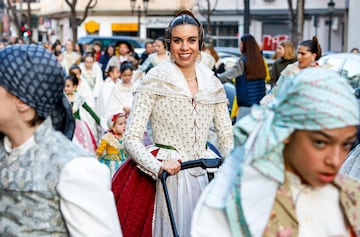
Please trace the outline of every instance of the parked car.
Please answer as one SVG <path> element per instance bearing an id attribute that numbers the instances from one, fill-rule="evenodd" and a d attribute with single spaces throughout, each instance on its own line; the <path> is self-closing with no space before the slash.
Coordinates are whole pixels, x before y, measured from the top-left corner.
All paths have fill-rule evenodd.
<path id="1" fill-rule="evenodd" d="M 319 64 L 323 66 L 333 70 L 339 73 L 343 76 L 348 79 L 349 82 L 352 86 L 355 89 L 360 87 L 360 57 L 358 54 L 348 53 L 333 53 L 322 57 L 318 60 Z"/>
<path id="2" fill-rule="evenodd" d="M 78 43 L 83 44 L 92 44 L 96 41 L 97 41 L 101 42 L 102 48 L 103 49 L 108 46 L 111 45 L 116 45 L 119 43 L 117 42 L 125 41 L 131 44 L 134 49 L 134 50 L 139 56 L 145 50 L 144 45 L 144 43 L 148 40 L 146 39 L 141 39 L 136 37 L 124 36 L 96 36 L 88 35 L 90 36 L 85 36 L 81 37 L 78 39 Z"/>

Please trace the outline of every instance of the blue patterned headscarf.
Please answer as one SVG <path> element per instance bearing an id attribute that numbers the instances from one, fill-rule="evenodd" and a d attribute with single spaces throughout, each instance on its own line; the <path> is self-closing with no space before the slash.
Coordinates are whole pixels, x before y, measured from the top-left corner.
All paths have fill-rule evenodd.
<path id="1" fill-rule="evenodd" d="M 250 114 L 239 121 L 234 127 L 235 141 L 236 148 L 228 158 L 229 163 L 236 160 L 241 163 L 232 178 L 228 178 L 232 184 L 228 185 L 231 195 L 223 199 L 226 203 L 226 211 L 233 234 L 237 236 L 250 236 L 253 231 L 257 232 L 266 225 L 277 188 L 285 181 L 285 171 L 283 154 L 284 146 L 284 140 L 290 136 L 295 130 L 311 130 L 311 131 L 340 128 L 359 124 L 359 106 L 351 87 L 345 79 L 335 72 L 328 69 L 314 68 L 309 68 L 292 77 L 287 78 L 287 82 L 280 86 L 277 96 L 268 105 L 253 106 Z M 261 206 L 261 211 L 255 208 Z M 226 167 L 227 159 L 223 166 Z"/>
<path id="2" fill-rule="evenodd" d="M 31 107 L 35 109 L 38 115 L 43 118 L 51 116 L 53 125 L 56 129 L 62 131 L 68 138 L 72 137 L 74 129 L 74 121 L 69 103 L 65 96 L 63 91 L 65 82 L 62 68 L 54 55 L 42 46 L 34 45 L 12 45 L 0 50 L 0 84 L 9 92 L 20 99 Z"/>

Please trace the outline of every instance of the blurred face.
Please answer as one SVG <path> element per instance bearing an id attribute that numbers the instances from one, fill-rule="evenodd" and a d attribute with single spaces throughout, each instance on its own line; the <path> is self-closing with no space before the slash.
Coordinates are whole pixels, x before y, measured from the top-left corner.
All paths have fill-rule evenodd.
<path id="1" fill-rule="evenodd" d="M 63 54 L 62 53 L 57 56 L 56 55 L 56 59 L 60 62 L 63 61 Z"/>
<path id="2" fill-rule="evenodd" d="M 85 67 L 87 69 L 92 69 L 94 62 L 94 58 L 90 57 L 86 57 L 84 61 Z"/>
<path id="3" fill-rule="evenodd" d="M 299 46 L 298 48 L 297 57 L 299 65 L 300 70 L 301 69 L 310 67 L 312 64 L 313 63 L 315 62 L 316 54 L 310 52 L 308 48 L 304 46 Z"/>
<path id="4" fill-rule="evenodd" d="M 79 81 L 81 77 L 81 71 L 78 69 L 73 69 L 69 72 L 76 76 Z"/>
<path id="5" fill-rule="evenodd" d="M 124 83 L 128 83 L 132 80 L 133 72 L 132 70 L 128 69 L 124 70 L 121 74 L 121 78 L 123 82 Z"/>
<path id="6" fill-rule="evenodd" d="M 156 52 L 160 54 L 162 54 L 166 52 L 165 46 L 162 41 L 158 40 L 156 40 L 154 44 L 155 53 Z"/>
<path id="7" fill-rule="evenodd" d="M 277 52 L 280 57 L 284 57 L 285 52 L 285 48 L 283 46 L 279 45 L 278 49 L 277 47 Z"/>
<path id="8" fill-rule="evenodd" d="M 119 49 L 120 55 L 124 55 L 128 54 L 130 50 L 126 44 L 125 43 L 122 43 L 119 45 Z"/>
<path id="9" fill-rule="evenodd" d="M 67 41 L 65 47 L 67 51 L 72 51 L 73 50 L 73 46 L 71 41 Z"/>
<path id="10" fill-rule="evenodd" d="M 126 118 L 124 117 L 118 117 L 115 122 L 112 128 L 112 130 L 115 134 L 122 135 L 125 133 L 126 125 Z"/>
<path id="11" fill-rule="evenodd" d="M 357 130 L 356 126 L 348 126 L 348 127 L 333 129 L 326 129 L 322 131 L 314 131 L 298 130 L 293 133 L 285 142 L 284 156 L 286 169 L 294 173 L 300 177 L 303 183 L 313 186 L 323 186 L 332 182 L 350 150 L 352 145 L 356 138 L 356 134 Z"/>
<path id="12" fill-rule="evenodd" d="M 114 81 L 118 79 L 119 77 L 120 79 L 120 72 L 118 68 L 115 68 L 110 72 L 109 73 L 110 78 L 114 80 Z"/>
<path id="13" fill-rule="evenodd" d="M 194 25 L 188 24 L 180 25 L 174 27 L 171 33 L 170 51 L 175 62 L 180 68 L 184 68 L 191 67 L 195 65 L 195 61 L 199 54 L 199 34 L 198 27 Z"/>
<path id="14" fill-rule="evenodd" d="M 72 95 L 74 92 L 76 88 L 71 80 L 66 80 L 65 83 L 64 91 L 66 95 Z"/>
<path id="15" fill-rule="evenodd" d="M 148 45 L 147 43 L 145 49 L 148 54 L 149 54 L 153 53 L 154 49 L 153 44 L 152 43 L 148 43 Z"/>
<path id="16" fill-rule="evenodd" d="M 101 51 L 101 47 L 98 45 L 94 45 L 94 48 L 95 52 L 100 52 Z"/>
<path id="17" fill-rule="evenodd" d="M 108 47 L 107 51 L 108 55 L 113 56 L 115 51 L 113 47 Z"/>
<path id="18" fill-rule="evenodd" d="M 132 63 L 134 71 L 135 70 L 137 69 L 139 65 L 139 61 L 134 57 L 130 55 L 128 58 L 128 60 Z"/>
<path id="19" fill-rule="evenodd" d="M 239 49 L 240 47 L 240 52 L 243 53 L 243 48 L 244 50 L 243 44 L 242 40 L 241 42 L 240 40 Z"/>

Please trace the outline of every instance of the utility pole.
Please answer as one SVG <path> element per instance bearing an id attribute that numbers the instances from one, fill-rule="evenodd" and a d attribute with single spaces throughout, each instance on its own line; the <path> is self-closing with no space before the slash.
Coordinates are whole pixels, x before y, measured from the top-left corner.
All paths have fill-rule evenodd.
<path id="1" fill-rule="evenodd" d="M 244 0 L 244 32 L 242 33 L 246 34 L 249 34 L 250 22 L 250 0 Z"/>

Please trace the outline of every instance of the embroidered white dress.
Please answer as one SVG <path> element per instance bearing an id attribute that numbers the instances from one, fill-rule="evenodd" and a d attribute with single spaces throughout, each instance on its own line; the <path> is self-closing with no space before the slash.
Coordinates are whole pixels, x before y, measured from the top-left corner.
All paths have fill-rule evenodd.
<path id="1" fill-rule="evenodd" d="M 108 100 L 105 106 L 105 117 L 108 118 L 113 115 L 118 113 L 122 113 L 126 111 L 124 111 L 124 107 L 129 107 L 131 108 L 133 101 L 133 94 L 135 90 L 136 86 L 133 82 L 131 86 L 124 86 L 121 81 L 115 85 L 112 90 Z"/>
<path id="2" fill-rule="evenodd" d="M 206 143 L 211 123 L 213 121 L 218 137 L 219 150 L 224 157 L 230 152 L 233 146 L 233 139 L 231 123 L 227 108 L 227 99 L 222 85 L 209 69 L 200 64 L 196 64 L 196 73 L 198 81 L 198 92 L 193 96 L 188 88 L 186 81 L 178 67 L 173 63 L 165 62 L 150 70 L 144 79 L 136 90 L 132 110 L 124 139 L 124 145 L 126 150 L 144 172 L 156 179 L 162 163 L 155 159 L 143 145 L 143 135 L 149 119 L 152 127 L 154 143 L 175 147 L 177 151 L 161 148 L 156 159 L 180 159 L 184 161 L 193 160 L 204 157 L 213 158 L 213 154 L 206 150 Z M 177 175 L 169 177 L 167 181 L 177 228 L 180 236 L 190 236 L 190 227 L 192 213 L 199 198 L 208 181 L 204 171 L 200 168 L 180 171 Z M 172 236 L 171 227 L 162 187 L 160 182 L 157 182 L 155 208 L 153 223 L 153 236 Z"/>

